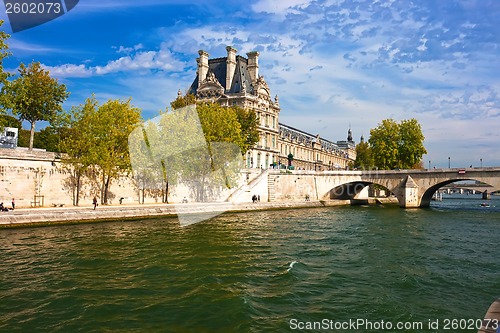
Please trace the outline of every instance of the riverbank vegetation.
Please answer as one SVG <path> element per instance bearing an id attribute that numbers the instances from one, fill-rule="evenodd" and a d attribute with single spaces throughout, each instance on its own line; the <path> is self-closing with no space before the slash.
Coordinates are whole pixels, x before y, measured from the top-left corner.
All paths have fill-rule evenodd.
<path id="1" fill-rule="evenodd" d="M 423 143 L 425 138 L 420 125 L 416 119 L 413 118 L 408 120 L 403 120 L 398 123 L 392 119 L 384 119 L 377 127 L 370 130 L 370 137 L 368 142 L 360 142 L 356 147 L 357 156 L 354 165 L 355 168 L 388 170 L 395 169 L 418 169 L 423 168 L 422 158 L 427 152 Z"/>

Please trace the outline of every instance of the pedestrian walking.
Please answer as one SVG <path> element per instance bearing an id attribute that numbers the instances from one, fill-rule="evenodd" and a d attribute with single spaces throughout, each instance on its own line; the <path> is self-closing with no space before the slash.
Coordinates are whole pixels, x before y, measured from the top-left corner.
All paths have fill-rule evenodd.
<path id="1" fill-rule="evenodd" d="M 12 209 L 13 211 L 15 208 L 15 200 L 16 199 L 12 198 L 12 203 L 11 201 Z"/>
<path id="2" fill-rule="evenodd" d="M 97 199 L 94 195 L 93 202 L 94 210 L 96 210 L 97 205 L 98 207 Z"/>

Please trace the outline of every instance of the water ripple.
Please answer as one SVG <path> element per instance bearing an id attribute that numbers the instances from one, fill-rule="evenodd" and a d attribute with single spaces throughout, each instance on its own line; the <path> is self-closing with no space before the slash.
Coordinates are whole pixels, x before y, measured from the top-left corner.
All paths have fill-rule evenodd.
<path id="1" fill-rule="evenodd" d="M 73 330 L 88 332 L 288 332 L 291 318 L 307 321 L 327 319 L 348 320 L 361 316 L 373 320 L 424 321 L 441 318 L 481 318 L 500 288 L 500 250 L 493 235 L 500 234 L 500 214 L 478 210 L 464 211 L 452 207 L 413 211 L 375 207 L 295 210 L 222 215 L 207 222 L 181 228 L 171 219 L 11 230 L 2 230 L 0 270 L 0 331 L 31 331 L 66 332 Z"/>

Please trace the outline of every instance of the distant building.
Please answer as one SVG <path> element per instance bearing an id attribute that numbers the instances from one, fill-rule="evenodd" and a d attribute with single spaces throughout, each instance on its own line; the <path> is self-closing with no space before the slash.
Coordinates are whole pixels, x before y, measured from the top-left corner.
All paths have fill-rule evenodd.
<path id="1" fill-rule="evenodd" d="M 18 128 L 4 127 L 2 132 L 0 132 L 0 148 L 9 148 L 13 149 L 17 148 L 18 138 Z"/>
<path id="2" fill-rule="evenodd" d="M 344 168 L 355 159 L 355 144 L 352 138 L 351 130 L 349 129 L 347 141 L 332 142 L 279 122 L 280 106 L 278 96 L 271 98 L 271 91 L 263 76 L 259 75 L 258 52 L 248 52 L 246 58 L 236 54 L 237 50 L 228 45 L 227 49 L 227 57 L 209 59 L 209 54 L 203 50 L 199 51 L 197 75 L 187 93 L 195 95 L 197 100 L 216 102 L 223 106 L 237 106 L 254 111 L 260 120 L 259 132 L 260 136 L 259 142 L 246 153 L 245 160 L 246 168 L 265 168 L 287 166 L 289 153 L 293 155 L 292 165 L 297 168 L 309 170 L 328 170 Z"/>

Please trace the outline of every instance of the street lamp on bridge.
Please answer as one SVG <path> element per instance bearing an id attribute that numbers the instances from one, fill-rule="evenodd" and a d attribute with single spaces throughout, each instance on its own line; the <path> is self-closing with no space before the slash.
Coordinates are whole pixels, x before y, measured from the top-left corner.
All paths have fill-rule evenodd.
<path id="1" fill-rule="evenodd" d="M 428 168 L 430 171 L 431 167 L 431 161 L 429 159 L 429 168 Z"/>
<path id="2" fill-rule="evenodd" d="M 480 165 L 482 169 L 482 158 L 480 158 Z"/>
<path id="3" fill-rule="evenodd" d="M 451 168 L 450 159 L 450 157 L 448 157 L 448 168 Z"/>

